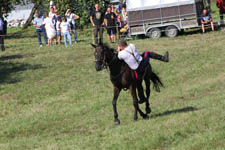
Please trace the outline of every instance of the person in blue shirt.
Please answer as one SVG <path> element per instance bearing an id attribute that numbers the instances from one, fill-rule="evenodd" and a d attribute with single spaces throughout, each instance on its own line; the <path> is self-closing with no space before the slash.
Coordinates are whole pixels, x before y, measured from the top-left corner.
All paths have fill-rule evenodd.
<path id="1" fill-rule="evenodd" d="M 36 34 L 37 32 L 38 41 L 41 48 L 42 46 L 41 35 L 43 36 L 45 41 L 45 42 L 47 46 L 48 42 L 44 26 L 45 26 L 43 22 L 44 22 L 43 16 L 42 18 L 39 14 L 39 12 L 36 12 L 35 14 L 35 18 L 33 22 L 33 24 L 36 28 Z"/>
<path id="2" fill-rule="evenodd" d="M 4 51 L 5 51 L 4 42 L 4 24 L 3 17 L 0 16 L 0 42 L 1 50 Z"/>
<path id="3" fill-rule="evenodd" d="M 208 13 L 206 9 L 204 9 L 202 14 L 201 15 L 201 19 L 202 33 L 205 33 L 205 25 L 211 24 L 212 31 L 214 31 L 214 26 L 211 14 L 209 12 Z"/>

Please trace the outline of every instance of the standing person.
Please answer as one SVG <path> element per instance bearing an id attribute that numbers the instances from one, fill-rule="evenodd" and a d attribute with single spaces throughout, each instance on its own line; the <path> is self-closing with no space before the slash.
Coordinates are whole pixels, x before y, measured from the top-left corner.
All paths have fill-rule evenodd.
<path id="1" fill-rule="evenodd" d="M 47 12 L 45 15 L 46 19 L 45 17 L 43 24 L 45 24 L 45 28 L 47 33 L 48 41 L 49 46 L 52 46 L 52 42 L 54 39 L 54 43 L 56 46 L 56 30 L 55 30 L 53 18 L 49 17 Z"/>
<path id="2" fill-rule="evenodd" d="M 146 68 L 149 62 L 149 58 L 151 58 L 159 60 L 165 62 L 169 62 L 169 56 L 168 52 L 163 56 L 158 54 L 151 51 L 145 51 L 141 56 L 137 50 L 135 45 L 134 44 L 130 44 L 128 45 L 126 41 L 121 40 L 119 43 L 117 51 L 118 51 L 118 57 L 120 60 L 124 60 L 128 65 L 134 72 L 136 76 L 137 80 L 137 84 L 138 94 L 140 100 L 139 103 L 142 103 L 146 101 L 146 98 L 145 98 L 143 89 L 142 84 L 142 79 L 145 72 L 145 68 Z"/>
<path id="3" fill-rule="evenodd" d="M 209 12 L 208 13 L 206 9 L 204 9 L 202 14 L 201 15 L 201 19 L 202 33 L 205 33 L 205 25 L 210 24 L 211 24 L 212 31 L 214 31 L 214 26 L 211 15 Z"/>
<path id="4" fill-rule="evenodd" d="M 47 46 L 48 42 L 44 26 L 44 21 L 43 17 L 40 17 L 39 12 L 36 12 L 35 14 L 35 18 L 33 22 L 34 27 L 36 27 L 36 31 L 38 39 L 38 41 L 41 48 L 42 46 L 41 35 L 41 33 L 44 38 L 46 44 Z"/>
<path id="5" fill-rule="evenodd" d="M 99 6 L 98 4 L 95 4 L 95 9 L 92 13 L 90 17 L 90 20 L 94 28 L 94 34 L 95 44 L 99 44 L 103 42 L 103 33 L 104 17 L 104 13 L 100 11 Z M 98 35 L 99 33 L 99 37 Z"/>
<path id="6" fill-rule="evenodd" d="M 67 46 L 67 38 L 68 38 L 70 46 L 72 46 L 72 39 L 70 34 L 71 30 L 70 25 L 67 21 L 66 23 L 66 18 L 64 17 L 62 17 L 62 21 L 60 25 L 61 30 L 61 34 L 62 33 L 64 37 L 64 43 L 66 48 Z"/>
<path id="7" fill-rule="evenodd" d="M 73 13 L 72 13 L 71 9 L 68 9 L 65 15 L 68 23 L 69 23 L 71 27 L 71 31 L 72 31 L 74 35 L 75 43 L 77 43 L 77 36 L 76 27 L 75 20 L 79 19 L 80 17 L 77 15 Z"/>
<path id="8" fill-rule="evenodd" d="M 116 32 L 117 34 L 116 27 L 116 22 L 117 16 L 116 18 L 115 12 L 114 14 L 111 10 L 111 7 L 108 7 L 107 10 L 107 12 L 104 18 L 105 18 L 104 20 L 107 30 L 108 38 L 111 43 L 114 42 L 116 42 Z"/>
<path id="9" fill-rule="evenodd" d="M 59 45 L 61 45 L 61 27 L 60 29 L 61 21 L 61 17 L 58 16 L 57 19 L 56 29 L 57 35 L 57 40 Z"/>
<path id="10" fill-rule="evenodd" d="M 117 23 L 116 21 L 117 27 L 117 28 L 119 35 L 119 40 L 121 38 L 122 32 L 119 31 L 121 30 L 123 26 L 123 21 L 122 23 L 121 16 L 119 14 L 117 17 Z"/>
<path id="11" fill-rule="evenodd" d="M 225 0 L 217 0 L 216 3 L 216 4 L 219 9 L 220 19 L 220 23 L 223 24 L 224 24 L 224 19 L 223 15 L 225 14 Z"/>
<path id="12" fill-rule="evenodd" d="M 4 26 L 3 17 L 0 17 L 0 40 L 1 50 L 4 51 L 5 51 L 4 42 L 4 34 L 5 36 L 4 31 Z"/>

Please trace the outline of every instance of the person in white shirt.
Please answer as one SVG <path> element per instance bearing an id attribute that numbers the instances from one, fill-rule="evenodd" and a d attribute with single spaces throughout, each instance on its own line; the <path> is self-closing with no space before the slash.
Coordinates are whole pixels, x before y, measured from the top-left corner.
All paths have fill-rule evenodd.
<path id="1" fill-rule="evenodd" d="M 146 102 L 146 97 L 145 97 L 142 85 L 142 79 L 145 72 L 145 68 L 147 67 L 149 62 L 149 58 L 151 58 L 166 62 L 169 62 L 169 56 L 168 52 L 163 56 L 156 53 L 149 51 L 145 51 L 141 56 L 137 50 L 135 45 L 134 44 L 130 44 L 128 45 L 126 41 L 121 40 L 119 43 L 118 48 L 118 57 L 120 60 L 124 60 L 133 71 L 134 69 L 134 72 L 138 82 L 137 83 L 138 95 L 140 100 L 139 103 L 143 103 Z"/>
<path id="2" fill-rule="evenodd" d="M 77 43 L 77 36 L 76 27 L 75 20 L 79 19 L 80 17 L 77 15 L 73 13 L 72 13 L 71 9 L 68 9 L 65 14 L 67 21 L 70 25 L 71 26 L 71 30 L 74 34 L 75 43 Z"/>
<path id="3" fill-rule="evenodd" d="M 68 38 L 70 46 L 72 46 L 72 39 L 70 33 L 71 32 L 70 25 L 67 21 L 66 23 L 66 18 L 64 17 L 62 17 L 62 21 L 60 25 L 61 31 L 62 35 L 63 33 L 64 39 L 64 43 L 67 48 L 67 38 Z"/>
<path id="4" fill-rule="evenodd" d="M 45 17 L 43 24 L 45 25 L 46 33 L 47 31 L 48 43 L 50 47 L 52 44 L 53 39 L 54 41 L 55 46 L 56 44 L 56 30 L 55 30 L 53 18 L 49 17 L 47 12 L 45 15 L 46 19 Z"/>

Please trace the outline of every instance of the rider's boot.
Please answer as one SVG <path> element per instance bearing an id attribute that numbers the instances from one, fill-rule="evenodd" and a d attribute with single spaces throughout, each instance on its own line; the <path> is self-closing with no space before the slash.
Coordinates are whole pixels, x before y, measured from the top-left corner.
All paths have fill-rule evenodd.
<path id="1" fill-rule="evenodd" d="M 169 54 L 167 50 L 164 56 L 158 54 L 154 52 L 149 52 L 148 55 L 149 57 L 155 59 L 166 62 L 169 62 Z"/>

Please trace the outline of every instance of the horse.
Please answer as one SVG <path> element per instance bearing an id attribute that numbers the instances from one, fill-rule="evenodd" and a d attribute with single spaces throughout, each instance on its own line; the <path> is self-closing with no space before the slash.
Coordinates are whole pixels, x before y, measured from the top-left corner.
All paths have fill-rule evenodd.
<path id="1" fill-rule="evenodd" d="M 119 126 L 120 122 L 120 121 L 118 117 L 117 106 L 117 100 L 120 93 L 122 89 L 126 90 L 129 89 L 131 93 L 131 95 L 133 99 L 133 103 L 135 111 L 134 112 L 134 120 L 138 120 L 138 116 L 137 112 L 145 119 L 149 118 L 148 114 L 150 114 L 151 110 L 149 101 L 150 95 L 150 80 L 151 82 L 152 80 L 154 89 L 158 92 L 160 92 L 160 86 L 163 86 L 163 84 L 158 76 L 152 70 L 150 63 L 149 62 L 142 80 L 146 81 L 145 82 L 146 88 L 146 92 L 145 90 L 147 101 L 145 102 L 146 106 L 146 113 L 143 113 L 141 109 L 139 107 L 138 100 L 136 92 L 137 82 L 137 80 L 135 76 L 134 71 L 130 69 L 128 65 L 123 61 L 119 60 L 117 56 L 117 53 L 115 53 L 115 49 L 111 48 L 106 44 L 101 44 L 97 45 L 91 44 L 94 48 L 95 66 L 96 71 L 100 71 L 104 69 L 105 68 L 109 68 L 110 72 L 110 79 L 114 87 L 114 94 L 112 102 L 114 114 L 114 124 Z"/>

